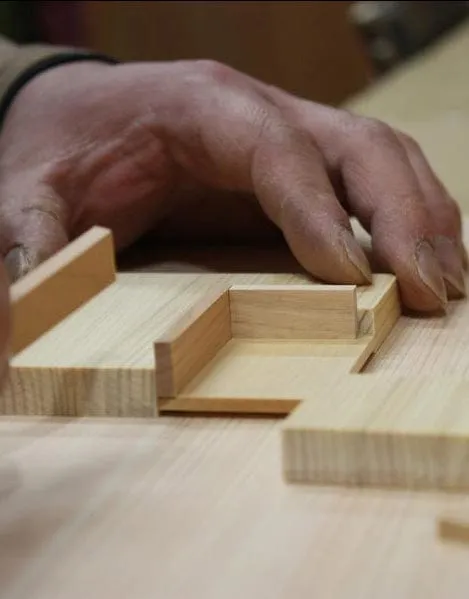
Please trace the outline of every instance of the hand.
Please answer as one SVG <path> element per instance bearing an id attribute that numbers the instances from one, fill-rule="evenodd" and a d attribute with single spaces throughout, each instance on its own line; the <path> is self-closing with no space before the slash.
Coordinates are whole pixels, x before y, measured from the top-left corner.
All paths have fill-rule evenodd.
<path id="1" fill-rule="evenodd" d="M 405 306 L 421 312 L 443 309 L 448 299 L 464 296 L 465 252 L 461 238 L 461 214 L 414 141 L 382 123 L 302 100 L 217 63 L 198 61 L 170 63 L 137 63 L 115 66 L 92 62 L 74 63 L 48 70 L 24 87 L 9 110 L 0 139 L 0 192 L 1 252 L 13 277 L 21 275 L 95 223 L 112 228 L 118 250 L 123 248 L 154 227 L 184 231 L 190 236 L 234 233 L 246 238 L 249 230 L 259 237 L 270 230 L 281 231 L 298 261 L 312 274 L 325 282 L 366 284 L 372 276 L 364 253 L 352 234 L 349 217 L 354 215 L 371 234 L 374 257 L 381 271 L 396 273 Z"/>

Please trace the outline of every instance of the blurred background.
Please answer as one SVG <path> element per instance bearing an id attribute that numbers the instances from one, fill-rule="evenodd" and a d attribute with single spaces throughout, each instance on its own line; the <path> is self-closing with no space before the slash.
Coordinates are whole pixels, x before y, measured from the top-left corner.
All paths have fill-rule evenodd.
<path id="1" fill-rule="evenodd" d="M 381 2 L 313 2 L 228 1 L 222 2 L 108 1 L 48 2 L 4 1 L 0 2 L 0 30 L 19 43 L 42 42 L 89 47 L 125 60 L 169 60 L 193 58 L 212 58 L 230 65 L 261 79 L 313 100 L 338 105 L 425 49 L 468 18 L 469 2 L 427 2 L 423 1 Z"/>

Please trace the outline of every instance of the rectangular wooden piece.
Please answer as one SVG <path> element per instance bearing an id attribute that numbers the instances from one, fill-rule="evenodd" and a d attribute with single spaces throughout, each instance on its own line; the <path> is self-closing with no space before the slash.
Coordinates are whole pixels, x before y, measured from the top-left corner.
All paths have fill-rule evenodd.
<path id="1" fill-rule="evenodd" d="M 357 303 L 355 286 L 307 285 L 288 286 L 277 285 L 257 287 L 241 286 L 233 287 L 229 290 L 232 333 L 234 337 L 254 339 L 354 339 L 357 334 Z"/>
<path id="2" fill-rule="evenodd" d="M 229 298 L 227 290 L 214 291 L 188 311 L 155 343 L 156 375 L 156 386 L 158 398 L 174 398 L 184 387 L 218 352 L 231 338 L 231 328 Z"/>
<path id="3" fill-rule="evenodd" d="M 446 377 L 398 377 L 375 374 L 343 376 L 340 380 L 325 381 L 323 387 L 312 393 L 282 425 L 283 470 L 287 481 L 322 484 L 458 490 L 469 488 L 469 381 Z"/>
<path id="4" fill-rule="evenodd" d="M 12 285 L 10 290 L 12 317 L 11 351 L 13 355 L 21 351 L 94 296 L 115 281 L 116 273 L 112 235 L 109 230 L 99 227 L 94 227 Z"/>

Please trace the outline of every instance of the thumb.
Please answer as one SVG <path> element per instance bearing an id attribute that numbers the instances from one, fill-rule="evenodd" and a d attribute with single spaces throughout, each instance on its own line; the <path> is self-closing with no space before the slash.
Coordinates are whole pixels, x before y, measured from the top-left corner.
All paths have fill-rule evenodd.
<path id="1" fill-rule="evenodd" d="M 51 189 L 43 188 L 32 188 L 29 193 L 16 193 L 8 195 L 1 208 L 0 234 L 2 239 L 2 252 L 4 256 L 4 262 L 10 281 L 14 282 L 35 268 L 42 262 L 64 247 L 69 241 L 65 224 L 65 213 L 63 203 Z M 0 197 L 4 197 L 0 190 Z"/>

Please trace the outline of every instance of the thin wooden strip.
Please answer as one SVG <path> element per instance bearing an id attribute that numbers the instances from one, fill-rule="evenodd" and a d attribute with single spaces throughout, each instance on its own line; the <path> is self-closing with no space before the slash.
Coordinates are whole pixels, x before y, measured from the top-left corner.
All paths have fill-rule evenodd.
<path id="1" fill-rule="evenodd" d="M 188 310 L 164 336 L 155 342 L 154 347 L 156 366 L 156 385 L 158 398 L 168 398 L 175 397 L 194 376 L 206 365 L 231 338 L 230 308 L 228 291 L 222 289 L 214 292 L 208 297 L 197 303 L 192 309 Z"/>
<path id="2" fill-rule="evenodd" d="M 225 397 L 199 397 L 185 396 L 182 394 L 174 398 L 161 400 L 159 404 L 159 414 L 194 413 L 228 415 L 234 414 L 249 415 L 284 416 L 290 413 L 299 405 L 300 401 L 293 398 L 289 399 L 262 397 L 246 397 L 240 398 L 227 396 Z"/>
<path id="3" fill-rule="evenodd" d="M 16 354 L 29 345 L 116 280 L 116 272 L 112 234 L 109 230 L 99 227 L 94 227 L 33 270 L 11 286 L 12 324 L 11 352 Z"/>
<path id="4" fill-rule="evenodd" d="M 355 286 L 303 285 L 269 285 L 245 287 L 235 286 L 230 289 L 231 322 L 233 337 L 256 339 L 353 339 L 357 337 L 357 311 L 356 290 Z"/>

